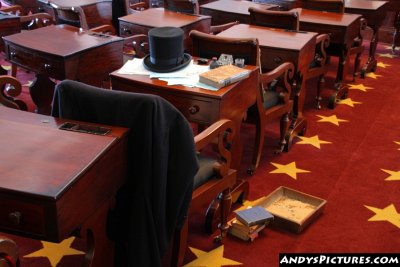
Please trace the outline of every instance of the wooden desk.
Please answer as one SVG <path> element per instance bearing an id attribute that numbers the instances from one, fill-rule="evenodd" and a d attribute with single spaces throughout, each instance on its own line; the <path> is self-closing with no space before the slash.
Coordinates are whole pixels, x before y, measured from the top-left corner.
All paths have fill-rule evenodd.
<path id="1" fill-rule="evenodd" d="M 284 150 L 288 150 L 292 142 L 292 137 L 305 131 L 307 126 L 306 120 L 302 114 L 305 95 L 304 88 L 303 77 L 314 57 L 317 33 L 309 32 L 292 32 L 283 30 L 244 24 L 238 24 L 218 34 L 219 36 L 228 37 L 233 37 L 240 36 L 244 38 L 258 38 L 261 54 L 261 64 L 263 69 L 267 70 L 271 70 L 283 63 L 288 61 L 293 63 L 296 69 L 296 73 L 294 77 L 294 99 L 293 122 L 287 134 L 287 144 Z"/>
<path id="2" fill-rule="evenodd" d="M 38 12 L 38 8 L 39 6 L 37 2 L 39 1 L 37 0 L 2 0 L 5 2 L 9 4 L 10 5 L 18 5 L 22 6 L 23 9 L 25 13 L 26 14 L 30 13 L 28 12 L 37 13 Z"/>
<path id="3" fill-rule="evenodd" d="M 112 242 L 106 238 L 106 216 L 117 190 L 122 184 L 126 177 L 126 142 L 126 128 L 111 127 L 112 133 L 105 136 L 59 130 L 58 126 L 64 121 L 47 116 L 7 108 L 0 106 L 0 145 L 1 149 L 0 158 L 0 231 L 31 238 L 55 242 L 59 242 L 73 234 L 80 232 L 83 236 L 88 235 L 87 262 L 92 262 L 92 266 L 100 266 L 107 267 L 112 266 L 112 256 Z"/>
<path id="4" fill-rule="evenodd" d="M 152 8 L 132 14 L 119 18 L 120 30 L 120 34 L 122 37 L 126 37 L 138 34 L 147 34 L 151 28 L 169 26 L 182 28 L 184 32 L 184 46 L 186 51 L 191 51 L 191 41 L 189 37 L 189 32 L 192 30 L 197 30 L 203 32 L 210 33 L 211 17 L 209 16 L 195 15 L 179 13 L 161 8 Z"/>
<path id="5" fill-rule="evenodd" d="M 320 33 L 325 33 L 330 35 L 330 45 L 326 51 L 330 55 L 339 57 L 339 61 L 335 84 L 335 91 L 329 99 L 329 107 L 333 108 L 335 106 L 337 99 L 346 97 L 348 93 L 348 86 L 343 82 L 348 71 L 348 64 L 350 59 L 349 55 L 349 51 L 354 39 L 358 36 L 360 29 L 360 23 L 361 15 L 357 14 L 350 14 L 344 13 L 344 14 L 329 12 L 324 12 L 299 8 L 290 10 L 299 12 L 300 30 L 307 31 L 314 31 Z"/>
<path id="6" fill-rule="evenodd" d="M 254 7 L 262 9 L 278 9 L 278 5 L 270 4 L 254 3 L 250 1 L 242 0 L 217 0 L 217 1 L 206 4 L 200 6 L 200 13 L 204 15 L 208 15 L 212 17 L 212 24 L 214 25 L 223 24 L 235 21 L 239 21 L 240 23 L 244 23 L 249 24 L 250 22 L 249 12 L 248 11 L 249 7 Z"/>
<path id="7" fill-rule="evenodd" d="M 49 79 L 50 77 L 59 80 L 69 79 L 76 80 L 96 86 L 102 86 L 104 82 L 109 80 L 109 73 L 121 67 L 123 63 L 123 39 L 115 36 L 100 35 L 87 31 L 80 31 L 78 28 L 66 25 L 53 25 L 47 27 L 3 37 L 5 44 L 6 57 L 11 62 L 36 73 L 36 79 L 30 87 L 30 93 L 33 101 L 37 107 L 37 112 L 43 114 L 49 114 L 54 90 L 54 82 Z"/>
<path id="8" fill-rule="evenodd" d="M 53 10 L 53 6 L 57 7 L 72 8 L 81 8 L 86 17 L 87 25 L 88 29 L 107 24 L 112 25 L 112 0 L 36 0 L 39 4 L 40 8 L 39 9 L 50 13 L 56 16 Z M 83 25 L 80 26 L 83 27 Z"/>
<path id="9" fill-rule="evenodd" d="M 375 71 L 377 65 L 377 61 L 375 57 L 376 48 L 378 43 L 378 32 L 386 15 L 386 11 L 388 2 L 386 1 L 380 1 L 358 0 L 345 0 L 345 12 L 355 14 L 361 14 L 367 21 L 368 26 L 372 28 L 373 34 L 370 42 L 369 53 L 369 57 L 367 61 L 364 65 L 361 70 L 361 77 L 364 77 L 366 72 Z"/>
<path id="10" fill-rule="evenodd" d="M 249 66 L 245 68 L 252 70 L 249 78 L 225 87 L 215 91 L 198 88 L 194 88 L 177 85 L 172 86 L 168 86 L 166 82 L 155 79 L 151 79 L 147 76 L 143 75 L 126 75 L 120 74 L 116 71 L 111 74 L 112 89 L 116 90 L 140 93 L 155 94 L 164 98 L 170 102 L 181 111 L 184 116 L 190 121 L 204 125 L 209 125 L 222 118 L 230 119 L 234 121 L 237 127 L 232 149 L 232 168 L 239 171 L 242 154 L 242 146 L 240 136 L 240 127 L 248 108 L 257 102 L 258 79 L 258 67 Z"/>
<path id="11" fill-rule="evenodd" d="M 386 15 L 379 33 L 380 37 L 379 38 L 385 42 L 390 43 L 391 41 L 392 45 L 392 51 L 394 54 L 396 46 L 398 46 L 400 42 L 400 1 L 398 0 L 387 0 L 388 2 Z M 381 0 L 376 0 L 379 1 L 383 1 Z"/>
<path id="12" fill-rule="evenodd" d="M 0 37 L 1 37 L 13 34 L 18 33 L 21 31 L 21 27 L 20 18 L 17 16 L 6 14 L 0 13 Z M 0 41 L 0 51 L 4 52 L 5 50 L 4 43 L 2 39 Z M 8 72 L 2 67 L 0 67 L 0 75 L 6 75 Z"/>

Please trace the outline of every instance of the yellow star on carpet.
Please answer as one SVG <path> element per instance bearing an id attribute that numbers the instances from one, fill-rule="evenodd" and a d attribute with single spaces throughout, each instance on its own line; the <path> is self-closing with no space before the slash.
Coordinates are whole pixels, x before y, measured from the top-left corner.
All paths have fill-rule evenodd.
<path id="1" fill-rule="evenodd" d="M 384 180 L 388 181 L 400 181 L 400 171 L 393 171 L 389 170 L 381 169 L 383 171 L 391 175 Z"/>
<path id="2" fill-rule="evenodd" d="M 386 45 L 388 46 L 384 46 L 385 49 L 392 50 L 392 46 L 390 45 Z M 400 50 L 400 47 L 395 47 L 395 50 Z"/>
<path id="3" fill-rule="evenodd" d="M 396 141 L 393 141 L 397 144 L 400 145 L 400 142 Z M 399 151 L 400 149 L 400 148 L 398 149 Z"/>
<path id="4" fill-rule="evenodd" d="M 365 92 L 370 89 L 374 89 L 371 87 L 365 86 L 362 84 L 348 84 L 350 90 L 351 89 L 355 89 L 360 90 Z"/>
<path id="5" fill-rule="evenodd" d="M 382 77 L 382 75 L 378 75 L 373 72 L 368 72 L 370 73 L 366 73 L 365 76 L 366 77 L 372 78 L 373 79 L 377 79 L 378 77 Z"/>
<path id="6" fill-rule="evenodd" d="M 11 66 L 7 65 L 1 65 L 1 66 L 4 70 L 9 71 L 11 68 Z"/>
<path id="7" fill-rule="evenodd" d="M 316 115 L 321 118 L 321 119 L 316 122 L 328 122 L 336 125 L 339 126 L 339 122 L 348 122 L 348 120 L 339 119 L 336 115 L 328 116 Z"/>
<path id="8" fill-rule="evenodd" d="M 377 67 L 380 67 L 385 68 L 389 66 L 391 66 L 391 64 L 386 64 L 382 62 L 378 62 L 377 65 Z"/>
<path id="9" fill-rule="evenodd" d="M 332 143 L 327 141 L 321 140 L 319 139 L 318 135 L 314 135 L 316 136 L 310 137 L 298 136 L 302 141 L 295 143 L 298 144 L 307 144 L 311 145 L 320 149 L 321 146 L 319 145 L 324 144 L 330 144 Z"/>
<path id="10" fill-rule="evenodd" d="M 395 205 L 391 204 L 389 205 L 383 209 L 381 209 L 365 205 L 364 206 L 375 213 L 376 214 L 372 217 L 367 220 L 369 221 L 387 221 L 400 228 L 400 215 L 396 210 Z"/>
<path id="11" fill-rule="evenodd" d="M 49 242 L 41 241 L 43 248 L 37 251 L 30 254 L 23 256 L 26 257 L 47 257 L 49 260 L 52 267 L 55 267 L 61 260 L 64 256 L 71 255 L 80 255 L 85 254 L 84 252 L 74 249 L 70 247 L 75 238 L 74 237 L 70 237 L 70 238 L 64 240 L 60 243 L 53 243 Z"/>
<path id="12" fill-rule="evenodd" d="M 219 267 L 229 265 L 229 266 L 234 265 L 242 265 L 242 263 L 231 260 L 223 257 L 224 247 L 223 245 L 209 252 L 207 252 L 193 248 L 190 247 L 190 249 L 197 257 L 197 259 L 183 266 L 186 267 Z"/>
<path id="13" fill-rule="evenodd" d="M 286 165 L 283 165 L 276 163 L 271 162 L 271 164 L 275 166 L 277 169 L 274 170 L 269 173 L 281 173 L 286 174 L 295 179 L 297 179 L 297 173 L 310 173 L 310 171 L 301 169 L 298 169 L 295 162 L 292 162 Z"/>
<path id="14" fill-rule="evenodd" d="M 379 57 L 393 58 L 397 57 L 397 56 L 390 53 L 377 53 L 377 55 L 381 56 Z"/>
<path id="15" fill-rule="evenodd" d="M 354 107 L 355 104 L 362 104 L 362 102 L 353 101 L 351 98 L 347 98 L 342 100 L 341 100 L 337 103 L 339 104 L 343 104 L 347 105 L 351 107 Z"/>

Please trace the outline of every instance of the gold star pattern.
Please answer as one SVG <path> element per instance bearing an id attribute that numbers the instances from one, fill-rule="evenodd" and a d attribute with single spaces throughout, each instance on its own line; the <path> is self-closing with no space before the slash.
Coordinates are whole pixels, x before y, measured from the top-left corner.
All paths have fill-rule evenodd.
<path id="1" fill-rule="evenodd" d="M 271 164 L 275 166 L 277 169 L 274 170 L 269 173 L 281 173 L 286 174 L 293 178 L 293 179 L 297 179 L 297 173 L 310 173 L 310 171 L 297 168 L 295 162 L 292 162 L 286 165 L 283 165 L 276 163 L 271 162 Z"/>
<path id="2" fill-rule="evenodd" d="M 323 144 L 330 144 L 332 143 L 327 141 L 321 140 L 319 139 L 318 135 L 316 135 L 312 137 L 297 136 L 303 141 L 297 142 L 297 144 L 308 144 L 313 146 L 319 149 L 320 149 L 322 143 Z"/>
<path id="3" fill-rule="evenodd" d="M 397 144 L 400 145 L 400 142 L 396 141 L 393 141 Z M 399 151 L 400 149 L 400 148 L 398 149 Z"/>
<path id="4" fill-rule="evenodd" d="M 2 68 L 7 71 L 11 70 L 11 66 L 7 65 L 1 65 Z"/>
<path id="5" fill-rule="evenodd" d="M 395 58 L 397 56 L 390 53 L 377 53 L 377 55 L 379 55 L 381 57 L 391 58 Z"/>
<path id="6" fill-rule="evenodd" d="M 74 237 L 70 237 L 70 238 L 64 240 L 60 243 L 53 243 L 49 242 L 41 241 L 43 248 L 37 251 L 30 254 L 23 256 L 26 257 L 30 257 L 28 258 L 37 257 L 44 257 L 48 258 L 52 267 L 55 267 L 61 260 L 64 256 L 71 255 L 81 255 L 85 254 L 84 252 L 74 249 L 70 247 L 75 238 Z"/>
<path id="7" fill-rule="evenodd" d="M 378 77 L 382 77 L 382 75 L 378 75 L 373 72 L 368 72 L 370 73 L 366 73 L 365 76 L 366 77 L 372 78 L 373 79 L 377 79 Z"/>
<path id="8" fill-rule="evenodd" d="M 224 250 L 224 246 L 222 245 L 213 250 L 209 252 L 207 252 L 197 249 L 189 247 L 192 252 L 196 255 L 197 259 L 183 266 L 186 267 L 219 267 L 229 265 L 229 266 L 234 265 L 242 265 L 242 263 L 228 259 L 223 257 Z"/>
<path id="9" fill-rule="evenodd" d="M 391 175 L 384 180 L 388 181 L 400 181 L 400 171 L 393 171 L 389 170 L 381 169 L 383 171 Z"/>
<path id="10" fill-rule="evenodd" d="M 380 67 L 385 68 L 391 66 L 391 64 L 386 64 L 382 62 L 378 62 L 377 65 L 377 67 Z"/>
<path id="11" fill-rule="evenodd" d="M 339 104 L 343 104 L 347 105 L 351 107 L 354 107 L 355 104 L 362 104 L 362 102 L 353 101 L 351 98 L 347 98 L 342 100 L 341 100 L 337 103 Z"/>
<path id="12" fill-rule="evenodd" d="M 392 50 L 392 46 L 390 45 L 386 45 L 388 46 L 384 46 L 385 49 Z M 400 47 L 395 47 L 395 50 L 400 50 Z"/>
<path id="13" fill-rule="evenodd" d="M 339 126 L 339 123 L 342 122 L 348 122 L 348 120 L 339 119 L 336 115 L 328 116 L 316 115 L 321 118 L 321 119 L 316 122 L 328 122 L 333 124 Z"/>
<path id="14" fill-rule="evenodd" d="M 365 92 L 370 89 L 374 89 L 371 87 L 365 86 L 362 84 L 348 84 L 350 90 L 351 89 L 355 89 L 360 90 Z"/>
<path id="15" fill-rule="evenodd" d="M 365 205 L 364 206 L 368 209 L 374 212 L 375 214 L 374 216 L 368 219 L 368 221 L 386 221 L 393 224 L 394 225 L 399 228 L 400 228 L 400 215 L 393 204 L 389 205 L 383 209 L 381 209 Z"/>

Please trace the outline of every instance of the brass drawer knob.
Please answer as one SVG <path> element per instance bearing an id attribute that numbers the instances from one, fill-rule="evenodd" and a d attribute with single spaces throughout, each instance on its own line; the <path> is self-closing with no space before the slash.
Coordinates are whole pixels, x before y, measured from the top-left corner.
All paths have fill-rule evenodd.
<path id="1" fill-rule="evenodd" d="M 277 56 L 278 57 L 274 57 L 273 60 L 276 64 L 279 64 L 283 62 L 281 61 L 283 61 L 281 57 Z"/>
<path id="2" fill-rule="evenodd" d="M 21 223 L 22 217 L 22 213 L 18 211 L 15 211 L 8 214 L 8 220 L 14 225 L 19 225 Z"/>
<path id="3" fill-rule="evenodd" d="M 44 64 L 44 69 L 49 70 L 47 69 L 51 69 L 51 65 L 49 64 Z"/>
<path id="4" fill-rule="evenodd" d="M 195 114 L 199 112 L 200 108 L 200 107 L 196 105 L 192 105 L 194 106 L 189 107 L 189 113 L 191 114 Z"/>

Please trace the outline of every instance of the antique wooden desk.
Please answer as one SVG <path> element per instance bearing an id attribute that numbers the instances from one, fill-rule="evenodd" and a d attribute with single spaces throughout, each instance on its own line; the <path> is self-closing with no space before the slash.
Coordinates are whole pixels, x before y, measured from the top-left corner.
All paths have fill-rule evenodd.
<path id="1" fill-rule="evenodd" d="M 250 1 L 242 0 L 217 0 L 217 1 L 206 4 L 200 6 L 200 13 L 204 15 L 208 15 L 212 17 L 212 24 L 214 25 L 223 24 L 235 21 L 239 21 L 240 23 L 244 23 L 249 24 L 250 22 L 249 12 L 248 11 L 249 7 L 254 7 L 262 9 L 278 9 L 278 5 L 270 4 L 254 3 Z"/>
<path id="2" fill-rule="evenodd" d="M 191 51 L 191 41 L 189 37 L 189 32 L 192 30 L 196 30 L 207 33 L 210 32 L 211 21 L 211 17 L 209 16 L 196 15 L 179 13 L 161 8 L 152 8 L 132 14 L 119 18 L 120 30 L 120 34 L 122 37 L 126 37 L 138 34 L 147 34 L 151 28 L 169 26 L 182 28 L 184 32 L 184 46 L 186 51 Z"/>
<path id="3" fill-rule="evenodd" d="M 22 6 L 25 12 L 25 14 L 28 14 L 29 12 L 36 13 L 38 12 L 39 5 L 38 4 L 38 0 L 2 0 L 5 2 L 11 5 L 18 5 Z"/>
<path id="4" fill-rule="evenodd" d="M 60 130 L 58 127 L 65 121 L 42 115 L 7 108 L 0 106 L 0 142 L 1 146 L 0 161 L 0 231 L 31 238 L 55 242 L 59 242 L 68 237 L 79 232 L 87 238 L 87 262 L 85 266 L 100 266 L 107 267 L 112 266 L 112 242 L 106 237 L 106 216 L 117 190 L 122 184 L 126 177 L 126 138 L 127 129 L 116 127 L 106 127 L 111 129 L 111 133 L 104 136 Z"/>
<path id="5" fill-rule="evenodd" d="M 368 26 L 373 30 L 373 34 L 370 42 L 369 53 L 369 57 L 367 61 L 364 65 L 361 70 L 361 77 L 364 77 L 366 72 L 375 71 L 377 65 L 377 61 L 375 57 L 376 48 L 379 40 L 378 37 L 378 32 L 386 15 L 386 11 L 388 2 L 386 1 L 379 1 L 357 0 L 345 0 L 345 12 L 355 14 L 361 14 L 367 21 Z"/>
<path id="6" fill-rule="evenodd" d="M 217 91 L 213 91 L 195 87 L 194 88 L 177 85 L 168 86 L 166 82 L 155 79 L 151 79 L 147 76 L 143 75 L 130 75 L 120 74 L 116 71 L 111 74 L 111 79 L 112 89 L 116 90 L 140 93 L 146 93 L 158 95 L 164 98 L 176 106 L 189 121 L 203 125 L 209 125 L 222 118 L 232 119 L 236 125 L 236 134 L 232 149 L 232 168 L 239 170 L 242 154 L 242 146 L 240 136 L 240 126 L 248 108 L 257 102 L 258 79 L 258 67 L 248 65 L 248 69 L 252 70 L 249 78 L 222 88 Z"/>
<path id="7" fill-rule="evenodd" d="M 350 58 L 349 51 L 354 39 L 357 37 L 360 31 L 360 23 L 361 15 L 357 14 L 350 14 L 344 13 L 344 14 L 329 12 L 324 12 L 299 8 L 291 10 L 299 12 L 300 30 L 307 31 L 314 31 L 320 33 L 325 33 L 330 35 L 330 44 L 327 50 L 328 54 L 339 58 L 339 62 L 338 67 L 335 84 L 335 91 L 329 99 L 329 107 L 334 108 L 337 99 L 346 97 L 348 93 L 348 86 L 343 82 L 348 71 L 348 65 Z"/>
<path id="8" fill-rule="evenodd" d="M 38 113 L 49 114 L 55 83 L 48 78 L 53 78 L 57 80 L 71 79 L 97 86 L 102 86 L 104 82 L 109 80 L 109 73 L 121 67 L 123 63 L 122 53 L 123 45 L 123 39 L 119 37 L 99 34 L 88 31 L 81 31 L 76 27 L 65 25 L 55 25 L 3 37 L 5 44 L 6 57 L 11 62 L 36 73 L 36 79 L 30 87 L 30 92 L 33 102 L 36 104 Z"/>
<path id="9" fill-rule="evenodd" d="M 244 38 L 258 38 L 261 52 L 261 61 L 262 69 L 267 70 L 271 70 L 285 62 L 292 62 L 296 69 L 296 73 L 294 77 L 294 99 L 293 122 L 287 134 L 287 144 L 284 150 L 288 150 L 292 142 L 292 137 L 305 131 L 307 126 L 306 120 L 302 113 L 305 96 L 303 77 L 314 57 L 317 33 L 309 32 L 296 32 L 244 24 L 238 24 L 218 34 L 219 36 L 228 37 L 233 37 L 240 36 Z"/>
<path id="10" fill-rule="evenodd" d="M 17 33 L 21 31 L 21 25 L 19 17 L 13 15 L 0 13 L 0 37 L 1 37 Z M 3 52 L 5 51 L 4 43 L 3 40 L 0 40 L 0 51 Z M 2 67 L 0 67 L 0 75 L 6 75 L 7 71 Z"/>
<path id="11" fill-rule="evenodd" d="M 54 7 L 69 8 L 81 8 L 85 16 L 87 23 L 88 28 L 91 28 L 107 24 L 112 25 L 112 0 L 37 0 L 39 6 L 39 10 L 43 10 L 52 14 L 55 16 L 56 13 L 52 10 L 54 5 Z"/>

